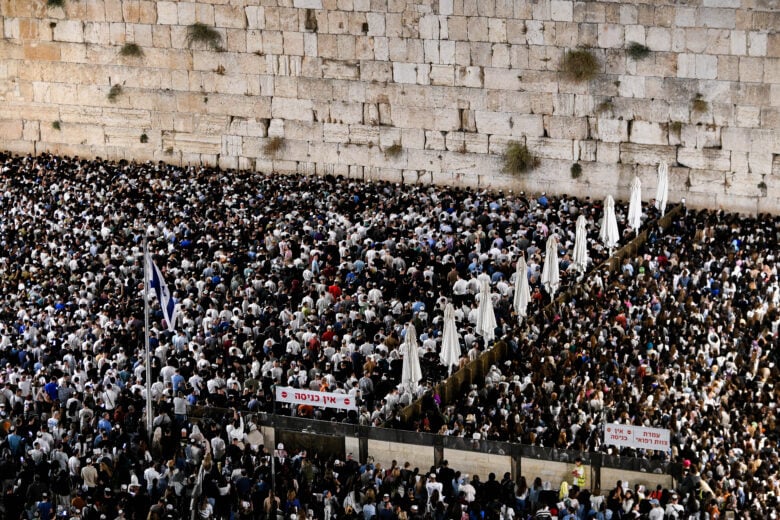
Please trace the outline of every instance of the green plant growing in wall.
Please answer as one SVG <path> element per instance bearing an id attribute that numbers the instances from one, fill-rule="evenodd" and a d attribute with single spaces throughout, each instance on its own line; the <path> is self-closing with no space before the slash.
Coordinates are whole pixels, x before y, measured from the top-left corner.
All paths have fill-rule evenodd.
<path id="1" fill-rule="evenodd" d="M 145 132 L 141 134 L 140 138 L 140 142 L 144 144 L 148 143 L 149 139 L 148 135 Z"/>
<path id="2" fill-rule="evenodd" d="M 66 0 L 47 0 L 47 4 L 46 4 L 48 8 L 63 7 L 64 7 L 65 1 Z"/>
<path id="3" fill-rule="evenodd" d="M 596 114 L 602 114 L 607 112 L 611 112 L 614 108 L 614 104 L 610 98 L 601 102 L 596 108 Z"/>
<path id="4" fill-rule="evenodd" d="M 170 146 L 164 150 L 164 153 L 167 155 L 172 155 L 174 151 L 174 148 Z"/>
<path id="5" fill-rule="evenodd" d="M 144 53 L 142 48 L 138 44 L 134 43 L 125 43 L 122 47 L 119 54 L 125 57 L 143 57 Z"/>
<path id="6" fill-rule="evenodd" d="M 571 176 L 573 179 L 577 179 L 581 177 L 582 173 L 582 167 L 579 163 L 575 163 L 571 166 L 570 170 Z"/>
<path id="7" fill-rule="evenodd" d="M 701 93 L 697 93 L 692 103 L 691 109 L 695 113 L 703 113 L 708 111 L 709 105 L 706 100 L 703 99 L 703 95 Z"/>
<path id="8" fill-rule="evenodd" d="M 674 133 L 678 135 L 679 135 L 682 129 L 682 122 L 678 121 L 674 121 L 669 123 L 669 130 Z"/>
<path id="9" fill-rule="evenodd" d="M 307 9 L 305 17 L 304 27 L 307 31 L 316 32 L 318 31 L 318 23 L 314 9 Z"/>
<path id="10" fill-rule="evenodd" d="M 61 130 L 61 123 L 58 119 L 57 121 L 52 122 L 52 128 L 55 130 Z"/>
<path id="11" fill-rule="evenodd" d="M 189 48 L 195 43 L 208 45 L 215 50 L 222 50 L 221 46 L 222 40 L 222 35 L 215 29 L 202 23 L 198 22 L 188 27 L 186 40 Z"/>
<path id="12" fill-rule="evenodd" d="M 398 143 L 394 143 L 385 149 L 384 153 L 386 157 L 394 158 L 400 156 L 403 150 L 402 146 Z"/>
<path id="13" fill-rule="evenodd" d="M 118 84 L 116 84 L 111 87 L 107 96 L 108 100 L 113 103 L 117 101 L 118 97 L 122 94 L 122 86 Z"/>
<path id="14" fill-rule="evenodd" d="M 626 50 L 628 56 L 632 58 L 633 60 L 638 61 L 648 57 L 650 53 L 650 49 L 646 46 L 632 40 L 629 44 Z"/>
<path id="15" fill-rule="evenodd" d="M 276 136 L 269 139 L 266 143 L 264 147 L 264 153 L 269 156 L 274 157 L 282 150 L 286 147 L 286 143 L 283 137 Z"/>
<path id="16" fill-rule="evenodd" d="M 571 81 L 578 82 L 585 82 L 595 78 L 598 74 L 600 70 L 600 64 L 598 58 L 590 51 L 586 49 L 579 49 L 566 52 L 563 58 L 561 69 L 565 78 Z"/>
<path id="17" fill-rule="evenodd" d="M 539 165 L 539 161 L 527 147 L 526 145 L 516 141 L 508 142 L 504 155 L 504 172 L 516 175 L 531 171 Z"/>
<path id="18" fill-rule="evenodd" d="M 768 187 L 765 181 L 762 180 L 762 181 L 757 184 L 757 188 L 761 191 L 762 196 L 767 196 L 767 193 Z"/>

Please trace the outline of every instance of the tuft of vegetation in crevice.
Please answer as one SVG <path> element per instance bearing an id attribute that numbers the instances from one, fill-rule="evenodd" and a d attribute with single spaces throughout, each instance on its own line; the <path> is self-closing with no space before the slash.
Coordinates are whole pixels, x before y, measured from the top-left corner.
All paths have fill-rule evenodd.
<path id="1" fill-rule="evenodd" d="M 138 44 L 134 43 L 125 43 L 122 47 L 119 54 L 125 57 L 143 57 L 144 53 L 142 49 Z"/>
<path id="2" fill-rule="evenodd" d="M 145 132 L 141 134 L 140 138 L 140 142 L 144 144 L 148 143 L 149 139 L 148 135 Z"/>
<path id="3" fill-rule="evenodd" d="M 709 105 L 707 101 L 703 99 L 703 95 L 701 93 L 697 93 L 692 103 L 691 108 L 694 113 L 703 113 L 708 111 Z"/>
<path id="4" fill-rule="evenodd" d="M 602 114 L 607 112 L 611 112 L 614 108 L 614 104 L 610 98 L 601 102 L 596 108 L 596 114 Z"/>
<path id="5" fill-rule="evenodd" d="M 516 141 L 513 141 L 508 143 L 504 156 L 504 166 L 503 171 L 515 175 L 524 173 L 532 170 L 539 165 L 539 161 L 527 147 L 526 145 Z"/>
<path id="6" fill-rule="evenodd" d="M 768 187 L 765 181 L 762 180 L 762 181 L 757 184 L 757 188 L 761 191 L 762 196 L 766 197 L 767 193 Z"/>
<path id="7" fill-rule="evenodd" d="M 307 31 L 316 32 L 318 31 L 318 23 L 314 9 L 307 9 L 305 16 L 304 27 Z"/>
<path id="8" fill-rule="evenodd" d="M 674 121 L 669 123 L 669 130 L 675 134 L 679 135 L 681 131 L 682 127 L 682 122 L 678 121 Z"/>
<path id="9" fill-rule="evenodd" d="M 264 153 L 269 156 L 275 157 L 279 152 L 285 148 L 286 143 L 283 137 L 276 136 L 270 138 L 266 143 L 264 147 Z"/>
<path id="10" fill-rule="evenodd" d="M 598 59 L 593 53 L 586 49 L 579 49 L 566 52 L 563 58 L 561 69 L 565 79 L 576 82 L 585 82 L 595 78 L 600 73 L 600 64 Z"/>
<path id="11" fill-rule="evenodd" d="M 193 44 L 202 44 L 207 45 L 213 49 L 221 52 L 222 35 L 215 29 L 202 23 L 198 22 L 188 27 L 186 40 L 188 47 L 192 47 Z"/>
<path id="12" fill-rule="evenodd" d="M 58 119 L 57 121 L 52 122 L 52 128 L 55 130 L 61 130 L 61 123 Z"/>
<path id="13" fill-rule="evenodd" d="M 214 71 L 216 74 L 220 75 L 224 75 L 226 71 L 225 67 L 224 66 L 220 64 Z"/>
<path id="14" fill-rule="evenodd" d="M 111 87 L 107 96 L 108 100 L 113 103 L 117 101 L 118 97 L 122 94 L 122 86 L 118 84 L 116 84 Z"/>
<path id="15" fill-rule="evenodd" d="M 65 1 L 66 0 L 47 0 L 46 4 L 48 8 L 63 7 L 64 7 Z"/>
<path id="16" fill-rule="evenodd" d="M 577 179 L 581 177 L 582 175 L 582 167 L 579 163 L 575 163 L 571 166 L 570 170 L 571 176 L 573 179 Z"/>
<path id="17" fill-rule="evenodd" d="M 394 143 L 385 149 L 384 153 L 386 157 L 394 158 L 400 156 L 403 150 L 402 146 L 398 143 Z"/>
<path id="18" fill-rule="evenodd" d="M 626 50 L 628 56 L 632 58 L 633 60 L 638 61 L 648 57 L 651 51 L 648 47 L 632 40 L 629 44 Z"/>

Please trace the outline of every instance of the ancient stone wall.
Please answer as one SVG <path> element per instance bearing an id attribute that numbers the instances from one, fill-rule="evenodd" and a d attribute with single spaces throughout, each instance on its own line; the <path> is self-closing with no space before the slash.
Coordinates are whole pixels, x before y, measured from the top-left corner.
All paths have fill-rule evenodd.
<path id="1" fill-rule="evenodd" d="M 626 2 L 553 0 L 200 0 L 196 1 L 62 0 L 62 8 L 53 0 L 0 0 L 0 135 L 5 149 L 20 153 L 52 152 L 90 157 L 197 164 L 408 182 L 458 183 L 473 186 L 625 197 L 634 174 L 643 180 L 645 201 L 653 196 L 659 160 L 670 163 L 672 202 L 686 196 L 689 205 L 780 212 L 780 0 L 635 0 Z M 517 176 L 502 172 L 504 151 L 511 140 L 525 144 L 541 161 L 533 172 Z M 565 54 L 583 47 L 597 58 L 594 79 L 578 83 L 560 73 Z M 649 49 L 647 57 L 632 57 L 628 50 L 634 42 Z M 574 179 L 570 169 L 577 162 L 583 174 Z"/>

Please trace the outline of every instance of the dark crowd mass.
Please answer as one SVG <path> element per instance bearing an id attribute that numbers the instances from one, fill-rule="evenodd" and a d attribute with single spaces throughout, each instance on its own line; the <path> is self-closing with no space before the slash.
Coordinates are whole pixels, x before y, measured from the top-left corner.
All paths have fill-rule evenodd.
<path id="1" fill-rule="evenodd" d="M 684 211 L 664 230 L 652 205 L 643 208 L 648 240 L 615 271 L 596 267 L 583 277 L 574 264 L 575 220 L 584 215 L 591 266 L 599 266 L 610 254 L 599 238 L 603 202 L 570 197 L 295 176 L 60 157 L 0 155 L 0 284 L 0 466 L 3 518 L 149 519 L 350 518 L 663 518 L 774 518 L 778 488 L 776 410 L 778 290 L 776 262 L 778 220 L 768 215 L 751 218 L 715 211 Z M 602 492 L 576 474 L 571 482 L 544 482 L 536 478 L 469 474 L 469 469 L 360 462 L 263 442 L 254 414 L 270 412 L 322 420 L 412 429 L 445 435 L 668 460 L 681 467 L 676 488 L 651 490 L 619 484 Z M 171 328 L 153 296 L 150 320 L 152 431 L 147 431 L 144 292 L 144 239 L 176 302 L 179 316 Z M 441 403 L 433 387 L 493 346 L 493 341 L 506 342 L 509 357 L 490 369 L 484 381 L 451 403 Z M 606 421 L 670 429 L 673 449 L 669 454 L 616 448 L 602 443 L 601 427 Z M 279 385 L 350 395 L 360 405 L 357 411 L 274 404 L 274 391 Z M 563 303 L 553 303 L 541 280 L 548 237 L 557 235 Z M 401 384 L 407 324 L 417 329 L 422 376 L 415 386 Z M 461 356 L 451 367 L 441 363 L 444 306 L 454 304 Z M 525 321 L 513 309 L 516 261 L 526 259 L 531 296 Z M 477 330 L 480 281 L 487 278 L 496 321 L 492 341 Z M 399 410 L 422 396 L 423 415 L 403 422 Z M 623 245 L 633 239 L 624 205 L 617 205 Z M 193 413 L 202 408 L 225 411 L 204 420 Z"/>

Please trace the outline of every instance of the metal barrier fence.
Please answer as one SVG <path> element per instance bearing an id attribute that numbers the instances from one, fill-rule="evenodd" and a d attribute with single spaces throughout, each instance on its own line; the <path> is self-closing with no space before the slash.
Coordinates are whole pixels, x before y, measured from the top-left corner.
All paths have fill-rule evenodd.
<path id="1" fill-rule="evenodd" d="M 584 452 L 482 439 L 478 440 L 460 437 L 446 436 L 414 431 L 367 426 L 345 423 L 318 420 L 266 413 L 248 414 L 248 417 L 259 426 L 273 428 L 275 432 L 288 432 L 307 435 L 336 436 L 346 438 L 372 440 L 404 445 L 445 448 L 455 450 L 510 457 L 516 462 L 521 462 L 522 458 L 556 462 L 571 463 L 579 456 L 585 464 L 598 468 L 605 467 L 619 470 L 654 473 L 670 473 L 672 469 L 670 462 L 631 457 L 613 456 L 596 452 Z M 232 415 L 232 411 L 211 407 L 192 407 L 190 417 L 197 420 L 209 418 L 217 421 L 226 415 Z M 361 453 L 361 461 L 369 454 Z"/>

